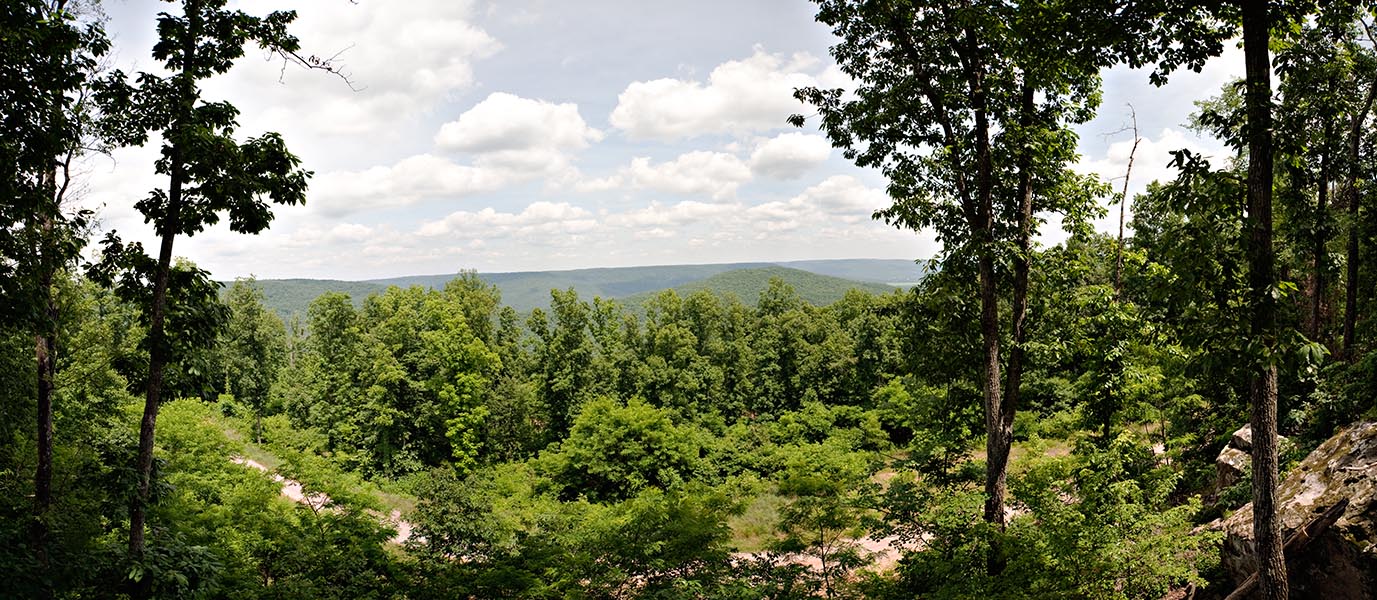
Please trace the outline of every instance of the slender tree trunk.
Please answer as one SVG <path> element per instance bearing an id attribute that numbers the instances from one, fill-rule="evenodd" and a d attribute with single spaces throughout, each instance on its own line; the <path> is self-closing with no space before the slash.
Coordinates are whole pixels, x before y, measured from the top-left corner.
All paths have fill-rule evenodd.
<path id="1" fill-rule="evenodd" d="M 985 488 L 984 520 L 1001 531 L 1005 528 L 1005 501 L 1007 493 L 1007 464 L 1012 436 L 1004 435 L 998 297 L 998 283 L 994 257 L 995 247 L 993 235 L 993 174 L 987 100 L 979 46 L 972 30 L 967 29 L 967 72 L 971 93 L 975 124 L 976 152 L 977 206 L 972 238 L 978 255 L 979 291 L 981 302 L 980 326 L 983 344 L 983 386 L 987 440 L 987 474 Z M 988 574 L 997 575 L 1002 569 L 1003 562 L 997 539 L 990 549 L 987 564 Z"/>
<path id="2" fill-rule="evenodd" d="M 1018 249 L 1013 261 L 1012 340 L 1007 361 L 1007 383 L 998 414 L 998 432 L 1003 451 L 999 466 L 999 471 L 1007 471 L 1008 453 L 1012 442 L 1014 418 L 1020 398 L 1022 376 L 1024 365 L 1024 345 L 1027 337 L 1026 324 L 1031 252 L 1031 225 L 1033 213 L 1032 160 L 1030 151 L 1026 146 L 1019 159 L 1017 201 L 1019 208 L 1017 216 L 1018 240 Z M 1026 80 L 1021 87 L 1020 124 L 1026 131 L 1033 126 L 1034 98 L 1034 88 Z"/>
<path id="3" fill-rule="evenodd" d="M 1025 145 L 1025 151 L 1021 153 L 1018 166 L 1018 185 L 1016 202 L 1019 208 L 1017 216 L 1017 251 L 1013 259 L 1013 292 L 1011 310 L 1012 342 L 1009 350 L 1004 395 L 992 404 L 987 415 L 988 440 L 987 445 L 987 484 L 992 502 L 986 504 L 986 520 L 997 524 L 1001 530 L 1006 526 L 1004 505 L 1008 464 L 1013 435 L 1013 423 L 1019 400 L 1024 363 L 1024 351 L 1031 251 L 1032 189 L 1032 158 Z M 1020 89 L 1020 124 L 1026 132 L 1033 124 L 1034 99 L 1032 86 L 1025 80 Z M 997 575 L 1003 571 L 1005 561 L 998 547 L 992 549 L 988 569 L 990 575 Z M 997 345 L 992 355 L 987 352 L 987 359 L 992 361 L 996 369 L 991 385 L 998 388 L 998 350 Z M 998 325 L 996 320 L 992 337 L 998 343 Z M 997 304 L 991 301 L 995 314 L 988 318 L 997 319 Z"/>
<path id="4" fill-rule="evenodd" d="M 1323 317 L 1323 308 L 1327 283 L 1325 279 L 1327 257 L 1326 246 L 1328 239 L 1328 215 L 1329 193 L 1331 178 L 1331 153 L 1327 146 L 1333 134 L 1331 122 L 1326 116 L 1323 137 L 1326 145 L 1321 158 L 1320 176 L 1312 253 L 1313 257 L 1313 292 L 1311 297 L 1310 316 L 1310 339 L 1323 343 L 1324 328 Z"/>
<path id="5" fill-rule="evenodd" d="M 1136 111 L 1130 103 L 1132 123 L 1132 130 L 1134 139 L 1128 159 L 1120 201 L 1116 255 L 1115 282 L 1114 286 L 1116 303 L 1121 299 L 1123 286 L 1122 281 L 1124 254 L 1124 237 L 1126 206 L 1129 200 L 1127 195 L 1129 188 L 1130 179 L 1137 149 L 1140 144 L 1141 140 L 1136 119 Z"/>
<path id="6" fill-rule="evenodd" d="M 1359 292 L 1360 234 L 1359 213 L 1361 198 L 1358 182 L 1362 127 L 1377 95 L 1377 79 L 1373 79 L 1369 86 L 1362 110 L 1354 114 L 1349 125 L 1348 174 L 1345 190 L 1347 194 L 1348 234 L 1346 255 L 1345 310 L 1343 328 L 1343 340 L 1342 355 L 1344 359 L 1351 362 L 1356 358 L 1355 343 L 1357 308 L 1357 297 Z"/>
<path id="7" fill-rule="evenodd" d="M 1261 596 L 1264 600 L 1285 600 L 1289 595 L 1280 523 L 1276 512 L 1278 479 L 1277 424 L 1277 371 L 1270 355 L 1275 342 L 1276 310 L 1272 292 L 1276 282 L 1272 233 L 1272 196 L 1273 162 L 1269 41 L 1271 20 L 1267 3 L 1262 0 L 1243 0 L 1242 19 L 1246 73 L 1249 158 L 1246 222 L 1246 246 L 1249 265 L 1250 337 L 1265 356 L 1258 356 L 1250 386 L 1251 411 L 1254 531 Z"/>
<path id="8" fill-rule="evenodd" d="M 183 201 L 183 189 L 187 176 L 179 139 L 175 135 L 172 140 L 169 159 L 170 167 L 167 214 L 160 232 L 161 240 L 150 310 L 150 322 L 147 337 L 149 349 L 149 372 L 143 416 L 141 421 L 138 460 L 139 479 L 136 497 L 131 501 L 129 551 L 131 559 L 142 560 L 145 543 L 146 510 L 151 486 L 156 423 L 162 397 L 165 369 L 169 358 L 165 327 L 169 279 L 175 238 L 180 226 L 179 222 Z M 188 30 L 184 35 L 181 51 L 183 68 L 178 83 L 182 96 L 180 113 L 172 125 L 174 131 L 187 124 L 193 110 L 196 95 L 194 79 L 189 65 L 196 63 L 196 42 L 200 36 L 202 23 L 193 10 L 187 10 Z"/>
<path id="9" fill-rule="evenodd" d="M 35 336 L 36 396 L 36 440 L 37 462 L 35 469 L 33 519 L 31 533 L 33 551 L 43 579 L 40 589 L 43 598 L 50 598 L 54 595 L 49 548 L 50 529 L 48 525 L 49 512 L 52 504 L 52 482 L 54 469 L 53 412 L 53 397 L 55 374 L 58 307 L 52 289 L 54 278 L 52 239 L 54 232 L 53 214 L 59 212 L 66 185 L 58 187 L 58 162 L 54 162 L 44 175 L 45 198 L 53 203 L 48 209 L 54 212 L 36 219 L 30 225 L 39 229 L 35 261 L 39 267 L 38 290 L 43 306 L 43 313 Z M 66 121 L 63 92 L 57 91 L 51 95 L 51 126 L 57 131 Z M 50 19 L 65 11 L 67 0 L 53 0 L 47 6 Z"/>
<path id="10" fill-rule="evenodd" d="M 53 399 L 56 353 L 55 349 L 58 308 L 52 293 L 53 273 L 45 263 L 46 255 L 39 260 L 43 272 L 39 279 L 40 292 L 44 305 L 44 319 L 35 338 L 35 355 L 37 382 L 37 434 L 36 438 L 37 460 L 34 482 L 35 491 L 31 534 L 34 554 L 44 579 L 41 589 L 44 598 L 51 598 L 53 594 L 50 566 L 48 517 L 52 502 L 52 484 L 54 465 L 53 420 Z M 50 219 L 43 227 L 45 234 L 51 235 L 52 225 Z"/>
<path id="11" fill-rule="evenodd" d="M 137 494 L 131 505 L 129 551 L 131 557 L 140 560 L 143 554 L 146 510 L 151 483 L 156 422 L 160 406 L 167 355 L 167 342 L 164 330 L 169 276 L 176 227 L 170 226 L 162 235 L 157 270 L 155 277 L 148 336 L 149 352 L 149 372 L 144 410 L 140 428 L 138 459 L 139 478 Z M 175 223 L 180 209 L 183 167 L 175 149 L 169 193 L 170 221 Z"/>
<path id="12" fill-rule="evenodd" d="M 1355 343 L 1356 338 L 1357 297 L 1359 293 L 1360 261 L 1360 225 L 1358 221 L 1360 198 L 1356 174 L 1350 176 L 1348 188 L 1349 204 L 1347 211 L 1349 219 L 1349 228 L 1346 253 L 1345 311 L 1343 327 L 1343 342 L 1342 357 L 1350 363 L 1356 359 Z M 1352 154 L 1356 155 L 1357 142 L 1355 140 Z M 1357 167 L 1356 162 L 1351 167 L 1356 171 Z"/>

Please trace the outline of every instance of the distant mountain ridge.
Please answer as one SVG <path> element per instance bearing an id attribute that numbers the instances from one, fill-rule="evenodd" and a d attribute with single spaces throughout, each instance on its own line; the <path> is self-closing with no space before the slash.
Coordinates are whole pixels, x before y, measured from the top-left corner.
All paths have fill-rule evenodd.
<path id="1" fill-rule="evenodd" d="M 574 288 L 580 296 L 624 299 L 672 288 L 689 293 L 701 288 L 734 293 L 744 302 L 754 304 L 758 291 L 746 298 L 741 290 L 762 289 L 770 276 L 764 273 L 776 268 L 830 278 L 824 281 L 803 275 L 772 272 L 799 288 L 798 282 L 807 281 L 807 285 L 816 288 L 812 298 L 800 292 L 810 302 L 825 304 L 834 301 L 852 287 L 874 292 L 910 286 L 922 280 L 928 262 L 897 259 L 842 259 L 821 260 L 598 268 L 554 271 L 479 273 L 479 278 L 501 289 L 503 303 L 523 312 L 548 305 L 550 290 Z M 285 319 L 295 313 L 304 317 L 310 302 L 323 293 L 333 291 L 348 293 L 358 305 L 370 294 L 384 291 L 388 286 L 441 288 L 458 274 L 399 277 L 358 281 L 315 279 L 263 279 L 257 281 L 264 291 L 267 305 Z M 758 271 L 753 275 L 739 276 L 706 283 L 710 278 L 734 271 Z M 758 283 L 748 282 L 754 276 Z"/>
<path id="2" fill-rule="evenodd" d="M 895 291 L 897 287 L 881 283 L 865 282 L 826 275 L 795 268 L 772 266 L 732 270 L 670 288 L 683 297 L 700 291 L 712 292 L 722 296 L 733 296 L 745 304 L 755 306 L 761 293 L 767 289 L 771 279 L 779 278 L 791 286 L 805 302 L 818 306 L 824 306 L 841 300 L 847 292 L 854 289 L 875 294 L 883 294 Z M 619 299 L 629 306 L 637 308 L 666 290 L 662 289 L 635 294 Z"/>

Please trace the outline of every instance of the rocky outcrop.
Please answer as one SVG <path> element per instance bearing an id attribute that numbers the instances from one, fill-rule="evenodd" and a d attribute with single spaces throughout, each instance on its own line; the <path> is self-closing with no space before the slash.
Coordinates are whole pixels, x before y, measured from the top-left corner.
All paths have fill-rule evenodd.
<path id="1" fill-rule="evenodd" d="M 1246 475 L 1250 466 L 1250 454 L 1246 451 L 1230 446 L 1226 446 L 1216 459 L 1216 480 L 1214 489 L 1216 493 L 1235 484 Z"/>
<path id="2" fill-rule="evenodd" d="M 1349 426 L 1321 445 L 1287 476 L 1279 488 L 1279 513 L 1284 535 L 1288 537 L 1343 500 L 1349 500 L 1349 505 L 1334 524 L 1315 537 L 1303 550 L 1287 557 L 1292 598 L 1322 598 L 1329 600 L 1377 598 L 1377 497 L 1377 423 L 1369 422 Z M 1249 503 L 1224 521 L 1222 527 L 1226 534 L 1222 561 L 1236 583 L 1242 583 L 1255 570 L 1252 525 L 1252 507 Z"/>
<path id="3" fill-rule="evenodd" d="M 1248 473 L 1251 463 L 1252 434 L 1250 425 L 1245 425 L 1232 434 L 1229 444 L 1221 451 L 1216 460 L 1216 479 L 1214 490 L 1216 494 L 1243 479 Z M 1286 440 L 1285 436 L 1279 436 L 1278 444 L 1285 444 Z"/>

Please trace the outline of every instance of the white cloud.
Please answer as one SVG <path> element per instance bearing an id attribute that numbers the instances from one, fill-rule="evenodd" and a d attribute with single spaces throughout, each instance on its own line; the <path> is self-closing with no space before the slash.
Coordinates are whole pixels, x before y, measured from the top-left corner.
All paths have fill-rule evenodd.
<path id="1" fill-rule="evenodd" d="M 871 213 L 876 209 L 888 205 L 888 197 L 883 191 L 867 187 L 853 176 L 836 175 L 808 188 L 799 194 L 785 201 L 773 201 L 751 207 L 746 213 L 747 218 L 757 230 L 768 232 L 791 231 L 807 225 L 823 226 L 836 223 L 854 225 L 869 221 Z"/>
<path id="2" fill-rule="evenodd" d="M 319 247 L 323 245 L 345 245 L 376 240 L 384 233 L 377 228 L 355 223 L 339 223 L 326 229 L 315 225 L 307 225 L 299 228 L 287 235 L 283 244 L 294 247 Z"/>
<path id="3" fill-rule="evenodd" d="M 800 197 L 794 197 L 789 200 L 769 202 L 754 206 L 746 211 L 746 219 L 755 229 L 767 232 L 775 232 L 790 231 L 798 228 L 806 221 L 815 220 L 820 214 Z"/>
<path id="4" fill-rule="evenodd" d="M 524 152 L 536 150 L 566 150 L 586 148 L 589 144 L 602 139 L 603 133 L 588 126 L 579 113 L 577 105 L 571 103 L 559 104 L 524 98 L 505 93 L 493 93 L 463 114 L 456 120 L 443 124 L 433 140 L 439 149 L 491 156 L 514 152 Z"/>
<path id="5" fill-rule="evenodd" d="M 1150 182 L 1174 180 L 1178 171 L 1169 166 L 1173 158 L 1171 151 L 1186 149 L 1209 158 L 1216 169 L 1225 167 L 1225 161 L 1233 154 L 1216 140 L 1203 138 L 1179 129 L 1169 127 L 1161 129 L 1155 136 L 1143 135 L 1135 153 L 1132 138 L 1127 138 L 1111 143 L 1100 157 L 1090 160 L 1084 158 L 1071 167 L 1081 174 L 1095 174 L 1111 184 L 1112 191 L 1116 193 L 1123 191 L 1124 178 L 1131 152 L 1133 156 L 1133 168 L 1128 189 L 1129 202 L 1125 211 L 1125 221 L 1132 219 L 1132 201 L 1135 196 L 1144 192 Z M 1049 214 L 1047 226 L 1041 228 L 1039 242 L 1046 245 L 1059 243 L 1069 236 L 1061 228 L 1061 217 Z M 1119 210 L 1118 206 L 1108 206 L 1106 214 L 1092 225 L 1100 232 L 1117 233 Z"/>
<path id="6" fill-rule="evenodd" d="M 660 228 L 654 228 L 654 229 L 639 231 L 633 234 L 633 238 L 639 240 L 644 240 L 667 239 L 676 237 L 676 233 L 672 231 Z"/>
<path id="7" fill-rule="evenodd" d="M 1077 172 L 1098 174 L 1101 178 L 1114 183 L 1113 189 L 1117 192 L 1122 191 L 1123 180 L 1131 152 L 1134 160 L 1129 189 L 1129 198 L 1144 191 L 1149 183 L 1156 181 L 1168 181 L 1176 178 L 1177 170 L 1168 166 L 1173 158 L 1171 151 L 1186 149 L 1207 156 L 1212 156 L 1216 167 L 1225 167 L 1224 159 L 1230 155 L 1216 140 L 1207 140 L 1174 128 L 1164 128 L 1154 137 L 1143 136 L 1135 153 L 1132 139 L 1125 139 L 1111 143 L 1102 157 L 1091 160 L 1082 160 L 1073 167 Z"/>
<path id="8" fill-rule="evenodd" d="M 283 69 L 280 60 L 255 60 L 253 51 L 225 77 L 211 80 L 207 85 L 212 97 L 232 97 L 249 116 L 260 115 L 271 130 L 306 125 L 320 133 L 351 135 L 381 133 L 429 112 L 447 97 L 474 84 L 473 62 L 493 55 L 501 46 L 491 35 L 473 24 L 474 4 L 471 0 L 410 0 L 403 2 L 364 0 L 352 5 L 334 0 L 302 0 L 292 4 L 299 16 L 289 30 L 302 41 L 303 53 L 327 57 L 340 53 L 334 61 L 348 74 L 357 90 L 352 92 L 339 78 L 293 68 Z M 251 14 L 264 15 L 281 7 L 275 0 L 241 0 L 237 7 Z"/>
<path id="9" fill-rule="evenodd" d="M 421 154 L 406 158 L 393 165 L 373 167 L 362 171 L 340 171 L 319 175 L 312 180 L 307 206 L 314 212 L 336 216 L 371 208 L 405 206 L 427 199 L 443 197 L 457 197 L 492 191 L 514 181 L 516 176 L 508 171 L 457 164 L 447 159 L 429 154 Z"/>
<path id="10" fill-rule="evenodd" d="M 606 222 L 613 226 L 636 228 L 652 227 L 656 229 L 669 228 L 680 228 L 701 222 L 723 217 L 740 212 L 740 206 L 692 201 L 683 201 L 668 206 L 658 203 L 654 203 L 642 208 L 614 214 L 607 217 Z"/>
<path id="11" fill-rule="evenodd" d="M 797 198 L 829 215 L 855 220 L 868 220 L 875 210 L 889 206 L 891 198 L 882 190 L 868 187 L 854 177 L 845 175 L 831 176 L 822 182 L 803 191 Z"/>
<path id="12" fill-rule="evenodd" d="M 753 171 L 769 177 L 780 179 L 795 179 L 827 160 L 831 151 L 831 144 L 823 136 L 794 132 L 788 132 L 769 139 L 757 146 L 751 156 L 750 165 Z"/>
<path id="13" fill-rule="evenodd" d="M 682 155 L 671 161 L 654 164 L 649 157 L 637 157 L 617 175 L 610 178 L 585 182 L 581 189 L 591 191 L 626 185 L 637 188 L 687 195 L 701 195 L 720 200 L 732 197 L 739 185 L 751 180 L 751 170 L 742 160 L 731 154 L 706 151 L 694 151 Z"/>
<path id="14" fill-rule="evenodd" d="M 728 61 L 716 67 L 705 82 L 668 78 L 630 83 L 618 97 L 618 103 L 610 116 L 611 124 L 636 139 L 675 140 L 710 134 L 737 134 L 785 128 L 788 115 L 799 111 L 802 105 L 791 96 L 796 88 L 820 85 L 820 61 L 804 52 L 788 56 L 768 53 L 758 46 L 753 55 L 743 60 Z"/>
<path id="15" fill-rule="evenodd" d="M 604 138 L 601 132 L 587 125 L 579 113 L 577 105 L 571 103 L 559 104 L 495 92 L 462 114 L 455 120 L 442 125 L 433 140 L 439 149 L 473 155 L 476 167 L 503 171 L 508 180 L 524 180 L 543 176 L 562 181 L 578 181 L 578 172 L 572 165 L 572 153 Z"/>
<path id="16" fill-rule="evenodd" d="M 587 178 L 579 180 L 574 183 L 574 189 L 580 192 L 591 193 L 603 192 L 620 188 L 624 182 L 623 177 L 619 174 L 615 174 L 607 177 L 599 178 Z"/>
<path id="17" fill-rule="evenodd" d="M 601 139 L 603 134 L 585 123 L 574 104 L 557 104 L 495 92 L 450 122 L 443 124 L 433 138 L 438 149 L 472 155 L 472 164 L 462 164 L 449 158 L 427 153 L 414 155 L 390 165 L 382 165 L 360 170 L 345 170 L 326 173 L 313 179 L 308 206 L 322 214 L 341 215 L 368 208 L 407 206 L 427 199 L 463 197 L 493 191 L 512 184 L 545 177 L 553 181 L 577 181 L 578 174 L 572 163 L 571 153 Z"/>
<path id="18" fill-rule="evenodd" d="M 456 211 L 440 220 L 425 223 L 416 231 L 420 236 L 431 237 L 447 235 L 468 235 L 481 234 L 486 237 L 497 237 L 513 235 L 532 236 L 528 241 L 536 241 L 536 236 L 574 235 L 587 232 L 597 227 L 597 223 L 592 214 L 585 209 L 566 203 L 555 203 L 540 201 L 529 205 L 519 213 L 500 212 L 490 207 L 477 211 Z"/>

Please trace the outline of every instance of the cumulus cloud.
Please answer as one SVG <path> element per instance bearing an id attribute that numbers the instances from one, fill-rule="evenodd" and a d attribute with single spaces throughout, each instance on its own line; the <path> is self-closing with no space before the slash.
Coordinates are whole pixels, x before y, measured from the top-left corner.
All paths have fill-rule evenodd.
<path id="1" fill-rule="evenodd" d="M 738 186 L 751 178 L 750 168 L 734 155 L 724 153 L 704 151 L 694 151 L 682 155 L 671 161 L 656 164 L 646 157 L 635 158 L 624 172 L 624 177 L 635 187 L 689 195 L 707 195 L 715 199 L 727 198 L 734 194 Z"/>
<path id="2" fill-rule="evenodd" d="M 750 167 L 739 158 L 732 154 L 707 151 L 694 151 L 679 156 L 670 161 L 655 163 L 648 157 L 637 157 L 615 174 L 607 177 L 581 180 L 574 185 L 576 189 L 583 192 L 599 192 L 624 187 L 687 195 L 705 196 L 717 200 L 727 199 L 733 196 L 740 185 L 750 180 L 752 176 Z"/>
<path id="3" fill-rule="evenodd" d="M 456 198 L 494 191 L 512 184 L 543 177 L 570 181 L 577 177 L 571 153 L 601 139 L 603 134 L 584 123 L 575 104 L 558 104 L 501 93 L 494 93 L 440 128 L 433 139 L 437 149 L 471 155 L 472 164 L 462 164 L 450 158 L 427 153 L 411 156 L 391 165 L 376 166 L 363 170 L 330 172 L 316 179 L 312 187 L 310 205 L 323 214 L 341 215 L 368 208 L 405 206 L 433 198 Z"/>
<path id="4" fill-rule="evenodd" d="M 1176 177 L 1177 170 L 1168 166 L 1173 159 L 1171 151 L 1186 149 L 1210 158 L 1217 167 L 1224 167 L 1224 160 L 1232 154 L 1217 140 L 1202 138 L 1181 130 L 1169 127 L 1161 129 L 1156 135 L 1143 135 L 1133 158 L 1133 170 L 1128 189 L 1129 203 L 1126 207 L 1126 219 L 1132 219 L 1132 198 L 1145 191 L 1149 183 L 1156 181 L 1170 181 Z M 1095 174 L 1112 184 L 1113 192 L 1123 191 L 1123 179 L 1133 147 L 1133 139 L 1122 139 L 1109 145 L 1103 154 L 1093 159 L 1084 158 L 1071 168 L 1083 174 Z M 1049 226 L 1041 228 L 1040 244 L 1055 244 L 1065 240 L 1069 235 L 1061 229 L 1060 216 L 1050 215 Z M 1119 211 L 1116 206 L 1093 224 L 1096 230 L 1104 232 L 1117 232 Z"/>
<path id="5" fill-rule="evenodd" d="M 307 125 L 321 133 L 352 135 L 384 132 L 392 126 L 428 112 L 453 93 L 474 85 L 473 62 L 493 55 L 501 47 L 497 40 L 474 24 L 474 2 L 470 0 L 409 0 L 405 2 L 369 1 L 351 5 L 331 0 L 301 0 L 291 6 L 299 14 L 290 31 L 302 41 L 303 52 L 325 57 L 334 56 L 336 62 L 358 90 L 351 92 L 338 78 L 292 68 L 282 69 L 281 61 L 242 59 L 226 77 L 211 80 L 206 87 L 215 95 L 235 98 L 250 116 L 265 118 L 271 127 Z M 241 0 L 237 5 L 248 13 L 262 15 L 281 8 L 275 0 Z"/>
<path id="6" fill-rule="evenodd" d="M 315 247 L 323 245 L 359 243 L 377 239 L 382 232 L 378 228 L 354 223 L 339 223 L 332 226 L 324 227 L 313 225 L 308 225 L 298 228 L 288 236 L 284 244 L 295 247 Z"/>
<path id="7" fill-rule="evenodd" d="M 716 67 L 705 82 L 670 78 L 633 82 L 619 95 L 617 104 L 610 116 L 611 125 L 635 139 L 675 140 L 710 134 L 739 134 L 783 128 L 788 115 L 799 110 L 801 104 L 791 96 L 795 88 L 824 84 L 822 78 L 827 75 L 818 59 L 804 52 L 792 55 L 772 54 L 757 46 L 753 55 L 745 59 L 729 61 Z"/>
<path id="8" fill-rule="evenodd" d="M 868 220 L 876 209 L 884 208 L 890 204 L 889 196 L 882 190 L 868 187 L 854 177 L 845 175 L 838 175 L 831 177 L 807 189 L 798 196 L 802 201 L 831 216 L 854 220 Z"/>
<path id="9" fill-rule="evenodd" d="M 509 180 L 521 180 L 544 176 L 564 181 L 578 180 L 577 170 L 572 166 L 573 154 L 604 138 L 601 132 L 587 125 L 579 113 L 577 105 L 571 103 L 557 104 L 541 100 L 524 98 L 506 93 L 493 93 L 452 121 L 442 125 L 433 140 L 438 149 L 474 156 L 474 166 L 503 171 Z"/>
<path id="10" fill-rule="evenodd" d="M 664 205 L 656 201 L 645 207 L 611 215 L 606 220 L 609 225 L 621 227 L 662 229 L 667 228 L 679 228 L 740 212 L 740 206 L 692 201 L 683 201 L 670 205 Z"/>
<path id="11" fill-rule="evenodd" d="M 1169 181 L 1176 177 L 1177 171 L 1169 166 L 1172 158 L 1171 151 L 1186 149 L 1208 156 L 1221 157 L 1228 155 L 1221 144 L 1214 140 L 1206 140 L 1174 128 L 1164 128 L 1156 136 L 1143 136 L 1133 157 L 1134 161 L 1129 191 L 1130 197 L 1145 190 L 1148 183 L 1155 181 Z M 1133 142 L 1130 138 L 1111 143 L 1103 155 L 1092 160 L 1083 160 L 1073 166 L 1078 172 L 1097 174 L 1105 180 L 1118 180 L 1115 190 L 1120 191 L 1130 155 L 1133 151 Z M 1214 162 L 1220 162 L 1221 158 L 1216 158 Z M 1216 166 L 1223 167 L 1222 162 Z"/>
<path id="12" fill-rule="evenodd" d="M 854 177 L 838 174 L 808 188 L 788 200 L 763 203 L 749 208 L 745 214 L 757 230 L 772 232 L 793 230 L 810 223 L 814 225 L 831 223 L 858 224 L 869 220 L 872 212 L 888 204 L 888 197 L 883 191 L 866 186 Z"/>
<path id="13" fill-rule="evenodd" d="M 515 176 L 507 171 L 458 164 L 448 159 L 430 154 L 419 154 L 404 159 L 392 165 L 374 167 L 360 171 L 338 171 L 324 174 L 314 179 L 309 194 L 308 208 L 318 213 L 337 216 L 372 208 L 405 206 L 427 199 L 441 197 L 459 197 L 493 191 L 513 181 Z"/>
<path id="14" fill-rule="evenodd" d="M 557 104 L 541 100 L 529 99 L 505 93 L 494 93 L 465 112 L 456 120 L 442 125 L 434 140 L 437 147 L 446 150 L 501 158 L 510 153 L 525 153 L 535 151 L 562 151 L 586 148 L 590 143 L 601 140 L 604 134 L 588 125 L 579 113 L 577 105 L 571 103 Z"/>
<path id="15" fill-rule="evenodd" d="M 831 151 L 831 144 L 823 136 L 794 132 L 781 134 L 765 141 L 756 147 L 750 158 L 750 166 L 753 171 L 769 177 L 780 179 L 797 179 L 811 169 L 826 161 Z"/>
<path id="16" fill-rule="evenodd" d="M 498 237 L 515 235 L 533 236 L 571 235 L 588 232 L 598 225 L 592 213 L 582 208 L 566 203 L 555 203 L 540 201 L 529 205 L 519 213 L 501 212 L 490 207 L 477 211 L 456 211 L 440 220 L 422 224 L 417 233 L 422 236 L 431 237 L 446 235 L 459 235 L 480 234 L 486 237 Z"/>

